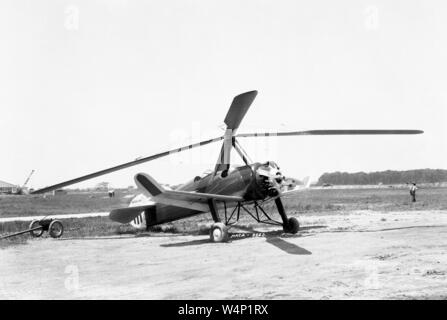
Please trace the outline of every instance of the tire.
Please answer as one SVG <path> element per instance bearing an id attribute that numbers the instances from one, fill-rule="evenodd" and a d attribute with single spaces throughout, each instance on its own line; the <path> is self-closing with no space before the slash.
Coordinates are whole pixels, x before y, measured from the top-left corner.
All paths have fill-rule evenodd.
<path id="1" fill-rule="evenodd" d="M 288 217 L 287 225 L 283 225 L 283 228 L 284 232 L 288 233 L 295 234 L 299 231 L 299 224 L 298 220 L 294 217 L 290 217 L 289 219 Z"/>
<path id="2" fill-rule="evenodd" d="M 38 237 L 42 236 L 43 232 L 44 232 L 43 228 L 41 228 L 37 230 L 30 231 L 31 236 L 34 237 Z M 38 220 L 34 220 L 30 223 L 29 228 L 30 229 L 32 229 L 37 227 L 40 226 L 39 222 Z"/>
<path id="3" fill-rule="evenodd" d="M 219 222 L 220 223 L 216 223 L 211 227 L 210 234 L 210 238 L 211 242 L 227 242 L 229 238 L 228 233 L 228 229 L 224 224 Z"/>
<path id="4" fill-rule="evenodd" d="M 52 238 L 58 238 L 62 236 L 64 229 L 63 225 L 62 224 L 59 220 L 55 220 L 50 223 L 48 232 Z"/>

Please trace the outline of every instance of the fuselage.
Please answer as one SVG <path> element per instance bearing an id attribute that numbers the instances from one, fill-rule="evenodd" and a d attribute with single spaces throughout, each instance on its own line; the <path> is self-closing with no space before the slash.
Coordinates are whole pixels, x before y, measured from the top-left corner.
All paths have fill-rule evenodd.
<path id="1" fill-rule="evenodd" d="M 268 162 L 264 164 L 258 163 L 231 168 L 225 176 L 219 172 L 211 172 L 202 176 L 197 176 L 192 180 L 179 187 L 178 190 L 203 193 L 238 196 L 242 197 L 247 201 L 262 200 L 269 196 L 275 195 L 274 189 L 279 191 L 279 182 L 274 179 L 277 175 L 278 170 L 271 172 L 271 170 L 278 168 L 274 162 Z"/>
<path id="2" fill-rule="evenodd" d="M 283 178 L 276 163 L 271 161 L 264 163 L 255 163 L 231 168 L 225 175 L 220 172 L 210 172 L 201 176 L 197 176 L 188 182 L 175 189 L 177 190 L 202 193 L 225 195 L 242 197 L 246 203 L 250 203 L 254 201 L 264 200 L 270 197 L 274 197 L 278 195 L 280 191 L 280 185 Z M 153 208 L 147 210 L 131 224 L 138 228 L 142 228 L 176 220 L 205 212 L 152 202 L 154 204 Z M 138 206 L 144 204 L 151 203 L 151 199 L 140 195 L 132 201 L 131 206 Z M 238 203 L 227 203 L 217 202 L 218 209 L 235 207 Z"/>

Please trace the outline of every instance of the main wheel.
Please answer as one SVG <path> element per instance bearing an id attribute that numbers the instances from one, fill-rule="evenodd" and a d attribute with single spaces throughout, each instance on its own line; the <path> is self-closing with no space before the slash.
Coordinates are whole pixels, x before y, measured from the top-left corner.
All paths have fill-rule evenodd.
<path id="1" fill-rule="evenodd" d="M 62 236 L 64 229 L 63 225 L 62 224 L 59 220 L 55 220 L 50 223 L 48 232 L 52 238 L 58 238 Z"/>
<path id="2" fill-rule="evenodd" d="M 210 231 L 210 240 L 213 242 L 224 242 L 228 241 L 228 229 L 223 223 L 219 222 L 214 224 L 213 225 Z"/>
<path id="3" fill-rule="evenodd" d="M 32 237 L 40 237 L 43 233 L 44 232 L 43 228 L 42 228 L 35 230 L 31 230 L 30 233 Z M 40 225 L 38 220 L 34 220 L 30 223 L 29 228 L 29 229 L 33 229 L 39 227 Z"/>
<path id="4" fill-rule="evenodd" d="M 295 234 L 299 231 L 299 224 L 298 220 L 294 217 L 290 217 L 287 221 L 287 225 L 283 225 L 283 228 L 284 232 L 288 233 Z"/>

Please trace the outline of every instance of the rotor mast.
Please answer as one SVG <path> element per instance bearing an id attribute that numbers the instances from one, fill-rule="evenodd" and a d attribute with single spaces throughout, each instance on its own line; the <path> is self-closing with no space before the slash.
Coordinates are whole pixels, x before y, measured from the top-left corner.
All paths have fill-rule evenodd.
<path id="1" fill-rule="evenodd" d="M 221 171 L 223 176 L 227 176 L 226 175 L 230 166 L 231 156 L 231 150 L 235 143 L 235 137 L 237 130 L 251 105 L 256 97 L 258 92 L 254 90 L 239 95 L 234 98 L 225 118 L 223 122 L 227 125 L 223 139 L 224 139 L 220 153 L 215 168 L 214 173 L 216 174 Z"/>

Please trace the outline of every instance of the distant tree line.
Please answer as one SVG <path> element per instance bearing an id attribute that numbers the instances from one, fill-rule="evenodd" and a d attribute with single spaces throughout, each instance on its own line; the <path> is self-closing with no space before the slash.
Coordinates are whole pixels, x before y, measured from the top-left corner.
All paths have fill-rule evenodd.
<path id="1" fill-rule="evenodd" d="M 368 173 L 362 172 L 353 173 L 341 172 L 325 173 L 318 179 L 318 185 L 330 184 L 335 185 L 374 185 L 382 183 L 383 184 L 401 184 L 414 182 L 419 183 L 426 183 L 447 182 L 447 170 L 439 169 L 416 169 L 418 170 L 398 171 L 394 171 L 390 170 L 378 172 L 372 172 Z"/>

